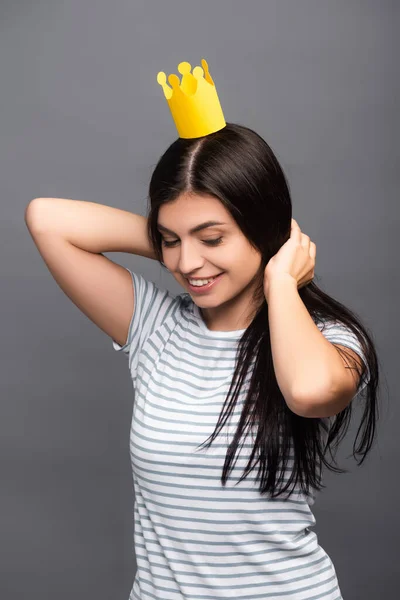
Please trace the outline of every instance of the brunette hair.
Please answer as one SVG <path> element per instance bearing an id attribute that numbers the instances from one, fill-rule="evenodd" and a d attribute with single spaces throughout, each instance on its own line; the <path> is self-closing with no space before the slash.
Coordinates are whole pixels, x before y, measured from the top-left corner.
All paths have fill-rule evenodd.
<path id="1" fill-rule="evenodd" d="M 287 491 L 290 496 L 298 483 L 307 496 L 312 488 L 317 491 L 324 487 L 321 480 L 322 463 L 333 472 L 344 472 L 348 470 L 334 467 L 326 458 L 328 450 L 334 463 L 337 464 L 332 453 L 346 433 L 350 421 L 353 401 L 333 418 L 327 437 L 323 419 L 300 416 L 289 409 L 278 385 L 273 366 L 269 331 L 268 308 L 263 291 L 263 272 L 269 260 L 290 237 L 292 206 L 288 184 L 283 171 L 271 148 L 258 133 L 242 125 L 227 122 L 223 129 L 203 137 L 187 139 L 179 138 L 171 144 L 158 161 L 152 174 L 149 189 L 148 233 L 159 262 L 164 267 L 161 235 L 157 228 L 159 208 L 163 204 L 174 201 L 182 193 L 206 194 L 213 196 L 222 202 L 252 246 L 262 254 L 261 270 L 255 275 L 258 282 L 255 303 L 259 306 L 252 321 L 239 340 L 235 368 L 230 388 L 214 431 L 203 446 L 209 447 L 233 411 L 242 385 L 254 358 L 254 366 L 246 398 L 235 435 L 228 448 L 220 482 L 225 485 L 232 468 L 240 439 L 247 428 L 255 428 L 256 432 L 254 447 L 241 480 L 258 465 L 259 493 L 277 497 Z M 359 389 L 369 373 L 369 381 L 357 398 L 364 399 L 364 410 L 353 447 L 353 455 L 360 466 L 373 445 L 378 415 L 377 392 L 379 373 L 377 353 L 370 334 L 355 313 L 320 289 L 315 282 L 316 276 L 311 283 L 299 289 L 299 294 L 314 322 L 336 321 L 348 328 L 358 338 L 367 363 L 355 363 L 351 356 L 335 346 L 349 367 L 360 375 Z M 293 461 L 290 476 L 283 487 L 288 461 Z M 356 447 L 361 430 L 361 439 Z"/>

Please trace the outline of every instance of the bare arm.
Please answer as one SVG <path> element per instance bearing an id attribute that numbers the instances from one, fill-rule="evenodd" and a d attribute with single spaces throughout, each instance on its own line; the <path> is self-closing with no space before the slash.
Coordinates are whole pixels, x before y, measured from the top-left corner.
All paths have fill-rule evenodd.
<path id="1" fill-rule="evenodd" d="M 50 232 L 54 235 L 58 235 L 77 247 L 93 253 L 112 252 L 124 252 L 138 255 L 153 259 L 156 258 L 147 235 L 147 218 L 131 212 L 101 204 L 86 201 L 55 198 L 36 198 L 29 203 L 25 212 L 25 220 L 30 231 L 39 233 Z"/>
<path id="2" fill-rule="evenodd" d="M 104 256 L 101 252 L 126 252 L 156 259 L 147 235 L 147 219 L 139 215 L 104 205 L 84 201 L 52 198 L 36 198 L 29 203 L 25 212 L 25 221 L 36 247 L 57 284 L 79 309 L 104 332 L 121 345 L 125 344 L 135 304 L 134 292 L 130 273 L 123 267 Z"/>

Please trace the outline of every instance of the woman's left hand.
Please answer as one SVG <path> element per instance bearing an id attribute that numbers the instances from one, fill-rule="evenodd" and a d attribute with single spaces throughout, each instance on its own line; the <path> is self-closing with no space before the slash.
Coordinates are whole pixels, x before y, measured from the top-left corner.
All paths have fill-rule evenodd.
<path id="1" fill-rule="evenodd" d="M 264 273 L 264 293 L 268 302 L 268 297 L 269 283 L 274 279 L 281 277 L 285 278 L 290 277 L 294 280 L 298 290 L 311 282 L 314 277 L 314 273 L 316 254 L 316 247 L 315 243 L 311 242 L 309 236 L 302 233 L 300 228 L 296 221 L 292 218 L 291 232 L 290 237 L 270 260 L 266 266 Z"/>

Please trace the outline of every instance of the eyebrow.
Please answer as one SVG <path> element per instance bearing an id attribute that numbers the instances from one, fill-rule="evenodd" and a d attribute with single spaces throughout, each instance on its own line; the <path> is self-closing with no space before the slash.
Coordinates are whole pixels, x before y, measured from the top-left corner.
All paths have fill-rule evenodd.
<path id="1" fill-rule="evenodd" d="M 207 228 L 218 225 L 226 225 L 226 223 L 215 221 L 207 221 L 194 227 L 190 229 L 189 233 L 195 233 L 204 229 Z M 160 224 L 156 225 L 160 231 L 161 230 L 174 235 L 178 235 L 176 233 Z"/>

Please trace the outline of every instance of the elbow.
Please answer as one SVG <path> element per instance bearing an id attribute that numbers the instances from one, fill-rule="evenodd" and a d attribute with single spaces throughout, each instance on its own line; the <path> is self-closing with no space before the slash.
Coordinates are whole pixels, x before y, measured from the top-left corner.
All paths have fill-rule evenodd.
<path id="1" fill-rule="evenodd" d="M 295 414 L 302 417 L 311 417 L 310 413 L 313 411 L 312 404 L 310 401 L 310 399 L 305 396 L 301 396 L 297 394 L 296 395 L 292 394 L 289 402 L 286 398 L 286 403 L 290 410 Z"/>
<path id="2" fill-rule="evenodd" d="M 32 224 L 33 216 L 36 211 L 35 209 L 36 209 L 38 203 L 38 199 L 32 199 L 27 205 L 24 212 L 24 220 L 28 227 Z"/>
<path id="3" fill-rule="evenodd" d="M 24 219 L 27 226 L 30 231 L 36 229 L 43 224 L 43 215 L 46 215 L 46 209 L 42 208 L 45 206 L 46 199 L 42 198 L 35 198 L 28 203 L 25 209 L 24 215 Z"/>
<path id="4" fill-rule="evenodd" d="M 293 396 L 291 410 L 300 416 L 307 418 L 323 418 L 331 416 L 338 412 L 332 393 L 330 389 L 325 388 L 316 392 L 316 390 L 308 391 L 297 391 Z"/>

